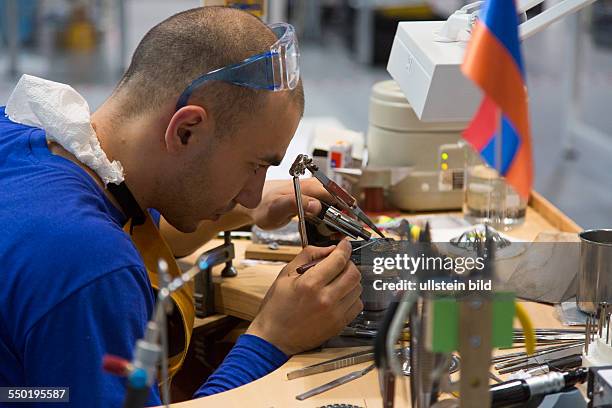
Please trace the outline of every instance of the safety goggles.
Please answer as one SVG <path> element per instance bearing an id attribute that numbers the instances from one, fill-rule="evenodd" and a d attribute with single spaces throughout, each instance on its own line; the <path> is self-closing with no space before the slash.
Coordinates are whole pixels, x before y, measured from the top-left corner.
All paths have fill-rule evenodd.
<path id="1" fill-rule="evenodd" d="M 293 90 L 298 84 L 300 77 L 299 59 L 300 55 L 294 27 L 286 23 L 269 24 L 269 28 L 274 32 L 278 39 L 270 48 L 270 50 L 260 54 L 254 55 L 240 62 L 223 67 L 205 74 L 192 81 L 179 98 L 176 109 L 177 110 L 187 105 L 189 99 L 194 91 L 208 81 L 222 81 L 241 86 L 272 91 Z"/>

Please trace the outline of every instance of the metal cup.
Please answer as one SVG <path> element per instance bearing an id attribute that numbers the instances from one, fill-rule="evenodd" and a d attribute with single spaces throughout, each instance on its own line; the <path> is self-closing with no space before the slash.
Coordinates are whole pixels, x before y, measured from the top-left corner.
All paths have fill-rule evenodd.
<path id="1" fill-rule="evenodd" d="M 581 232 L 579 236 L 581 240 L 580 257 L 580 269 L 578 278 L 577 301 L 578 308 L 584 312 L 592 314 L 596 312 L 597 306 L 600 302 L 612 303 L 612 229 L 595 229 Z"/>

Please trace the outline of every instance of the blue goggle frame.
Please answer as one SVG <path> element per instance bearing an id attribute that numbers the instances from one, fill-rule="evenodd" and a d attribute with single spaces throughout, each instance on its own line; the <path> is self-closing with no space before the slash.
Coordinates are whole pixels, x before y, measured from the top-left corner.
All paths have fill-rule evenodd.
<path id="1" fill-rule="evenodd" d="M 209 72 L 193 80 L 181 94 L 177 103 L 176 111 L 187 105 L 188 101 L 195 90 L 209 81 L 224 81 L 235 85 L 271 91 L 295 90 L 300 78 L 299 60 L 300 54 L 294 27 L 286 23 L 276 23 L 268 26 L 276 35 L 279 40 L 271 46 L 269 51 L 254 55 L 244 60 Z"/>

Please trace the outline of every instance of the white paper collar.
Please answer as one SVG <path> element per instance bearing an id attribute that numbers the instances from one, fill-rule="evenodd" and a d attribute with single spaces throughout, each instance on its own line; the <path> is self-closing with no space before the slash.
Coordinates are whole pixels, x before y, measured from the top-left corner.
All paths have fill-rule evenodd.
<path id="1" fill-rule="evenodd" d="M 8 100 L 5 111 L 11 121 L 25 125 L 41 128 L 45 130 L 47 140 L 55 142 L 74 155 L 77 159 L 95 172 L 103 181 L 105 185 L 109 183 L 120 184 L 124 179 L 123 167 L 119 161 L 110 162 L 101 146 L 91 123 L 89 106 L 83 97 L 69 85 L 59 83 L 28 75 L 23 75 Z"/>

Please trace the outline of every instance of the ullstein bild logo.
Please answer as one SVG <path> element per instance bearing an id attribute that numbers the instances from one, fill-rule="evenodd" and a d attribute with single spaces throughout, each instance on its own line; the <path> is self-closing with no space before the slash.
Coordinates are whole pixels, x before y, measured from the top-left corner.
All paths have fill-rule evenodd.
<path id="1" fill-rule="evenodd" d="M 372 286 L 375 291 L 390 291 L 394 292 L 399 291 L 445 291 L 443 292 L 452 291 L 459 292 L 468 290 L 471 291 L 491 291 L 493 286 L 491 279 L 481 280 L 480 279 L 463 282 L 457 280 L 447 281 L 439 281 L 431 279 L 421 282 L 417 282 L 404 279 L 399 281 L 387 282 L 381 279 L 372 281 Z"/>
<path id="2" fill-rule="evenodd" d="M 485 266 L 483 257 L 464 257 L 448 258 L 436 256 L 437 257 L 430 257 L 423 255 L 414 257 L 407 254 L 396 254 L 395 256 L 383 257 L 375 257 L 373 260 L 373 273 L 377 274 L 381 274 L 387 271 L 405 271 L 413 275 L 418 271 L 431 271 L 438 270 L 453 271 L 458 274 L 462 274 L 467 271 L 476 270 L 482 271 Z"/>

